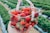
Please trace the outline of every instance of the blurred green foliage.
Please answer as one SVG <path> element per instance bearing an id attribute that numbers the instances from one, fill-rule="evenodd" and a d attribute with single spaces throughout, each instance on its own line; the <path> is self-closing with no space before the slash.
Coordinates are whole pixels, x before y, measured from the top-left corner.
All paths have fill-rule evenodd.
<path id="1" fill-rule="evenodd" d="M 50 0 L 31 0 L 33 4 L 34 3 L 36 7 L 37 6 L 37 7 L 40 7 L 44 9 L 50 9 Z M 15 8 L 15 6 L 14 5 L 16 5 L 17 4 L 17 0 L 7 0 L 8 2 L 5 3 L 8 3 L 8 5 L 12 5 L 11 7 Z M 27 2 L 25 0 L 23 0 L 24 5 L 26 5 L 26 6 L 30 4 L 27 4 Z M 0 1 L 5 2 L 5 0 L 0 0 Z M 12 4 L 14 4 L 13 6 Z M 12 4 L 11 3 L 12 3 Z"/>
<path id="2" fill-rule="evenodd" d="M 46 31 L 50 32 L 50 20 L 47 19 L 41 16 L 39 16 L 38 19 L 38 26 L 40 27 L 45 31 Z"/>
<path id="3" fill-rule="evenodd" d="M 45 9 L 50 9 L 50 0 L 31 0 L 35 5 L 35 6 L 44 8 Z"/>
<path id="4" fill-rule="evenodd" d="M 13 9 L 13 8 L 17 7 L 15 6 L 17 5 L 10 2 L 6 2 L 6 3 L 9 7 Z"/>
<path id="5" fill-rule="evenodd" d="M 17 4 L 17 1 L 19 0 L 7 0 L 7 1 L 12 3 Z"/>
<path id="6" fill-rule="evenodd" d="M 5 25 L 6 23 L 7 25 L 5 26 L 9 25 L 7 24 L 9 22 L 10 18 L 10 17 L 7 10 L 0 4 L 0 14 L 2 17 Z"/>
<path id="7" fill-rule="evenodd" d="M 43 10 L 43 13 L 41 14 L 48 15 L 46 16 L 50 17 L 50 10 Z"/>

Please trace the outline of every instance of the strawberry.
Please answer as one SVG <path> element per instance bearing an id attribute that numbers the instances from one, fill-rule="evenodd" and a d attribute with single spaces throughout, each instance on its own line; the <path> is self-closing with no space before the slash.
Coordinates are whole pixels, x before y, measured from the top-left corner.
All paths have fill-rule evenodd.
<path id="1" fill-rule="evenodd" d="M 33 26 L 38 23 L 36 21 L 32 21 L 31 24 Z"/>
<path id="2" fill-rule="evenodd" d="M 28 23 L 26 23 L 25 26 L 26 27 L 28 28 L 30 24 Z"/>
<path id="3" fill-rule="evenodd" d="M 21 11 L 19 10 L 14 10 L 16 11 L 13 11 L 10 13 L 16 15 L 21 13 Z"/>
<path id="4" fill-rule="evenodd" d="M 35 13 L 35 17 L 34 15 L 35 18 L 38 17 L 38 13 Z"/>
<path id="5" fill-rule="evenodd" d="M 23 21 L 20 22 L 21 25 L 25 25 L 27 23 Z"/>
<path id="6" fill-rule="evenodd" d="M 16 15 L 19 13 L 15 11 L 14 11 L 10 13 Z"/>
<path id="7" fill-rule="evenodd" d="M 15 16 L 14 21 L 18 22 L 18 17 L 17 19 Z"/>
<path id="8" fill-rule="evenodd" d="M 13 21 L 18 22 L 18 18 L 14 16 L 12 16 L 11 21 Z"/>
<path id="9" fill-rule="evenodd" d="M 25 12 L 26 16 L 31 14 L 27 11 Z"/>
<path id="10" fill-rule="evenodd" d="M 11 25 L 16 26 L 16 22 L 11 22 Z"/>
<path id="11" fill-rule="evenodd" d="M 15 16 L 12 16 L 11 19 L 11 21 L 13 21 Z"/>
<path id="12" fill-rule="evenodd" d="M 35 25 L 33 21 L 31 24 L 33 27 Z"/>
<path id="13" fill-rule="evenodd" d="M 22 12 L 19 10 L 15 11 L 19 14 Z"/>
<path id="14" fill-rule="evenodd" d="M 23 8 L 22 11 L 31 11 L 31 8 Z"/>
<path id="15" fill-rule="evenodd" d="M 31 17 L 26 17 L 25 19 L 28 23 L 31 19 Z"/>
<path id="16" fill-rule="evenodd" d="M 21 13 L 21 16 L 24 17 L 27 15 L 25 13 Z"/>

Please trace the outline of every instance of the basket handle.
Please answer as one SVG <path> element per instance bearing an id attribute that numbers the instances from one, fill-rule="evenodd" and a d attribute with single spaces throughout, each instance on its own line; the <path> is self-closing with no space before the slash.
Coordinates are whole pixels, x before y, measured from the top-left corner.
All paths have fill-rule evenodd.
<path id="1" fill-rule="evenodd" d="M 19 10 L 19 7 L 22 1 L 23 0 L 18 0 L 16 7 L 16 10 Z"/>
<path id="2" fill-rule="evenodd" d="M 18 2 L 16 6 L 16 10 L 19 10 L 21 2 L 22 2 L 22 0 L 18 0 Z M 26 0 L 30 5 L 31 8 L 34 8 L 34 5 L 30 0 Z"/>
<path id="3" fill-rule="evenodd" d="M 31 8 L 34 8 L 34 4 L 29 0 L 25 0 L 30 4 Z"/>

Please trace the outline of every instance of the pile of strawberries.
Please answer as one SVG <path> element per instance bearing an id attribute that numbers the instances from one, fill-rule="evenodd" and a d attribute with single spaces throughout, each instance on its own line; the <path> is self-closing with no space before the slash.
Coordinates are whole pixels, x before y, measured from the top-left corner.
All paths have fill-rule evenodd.
<path id="1" fill-rule="evenodd" d="M 15 11 L 17 10 L 14 10 L 10 13 L 14 16 L 11 17 L 11 25 L 15 27 L 16 29 L 20 30 L 20 28 L 16 26 L 16 25 L 19 21 L 21 25 L 24 26 L 23 30 L 28 29 L 28 28 L 31 24 L 33 26 L 37 23 L 35 21 L 31 21 L 31 15 L 30 17 L 31 13 L 31 10 L 32 12 L 31 8 L 24 8 L 20 10 Z M 38 13 L 35 13 L 34 17 L 36 17 L 34 18 L 38 17 Z M 17 16 L 20 15 L 20 17 L 24 17 L 20 19 L 19 20 Z M 23 19 L 22 21 L 20 20 Z"/>

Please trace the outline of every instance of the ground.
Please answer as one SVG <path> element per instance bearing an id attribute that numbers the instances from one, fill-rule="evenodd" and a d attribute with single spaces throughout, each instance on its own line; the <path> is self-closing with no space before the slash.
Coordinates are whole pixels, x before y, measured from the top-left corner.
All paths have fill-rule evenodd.
<path id="1" fill-rule="evenodd" d="M 0 33 L 2 33 L 1 28 L 0 29 Z"/>

